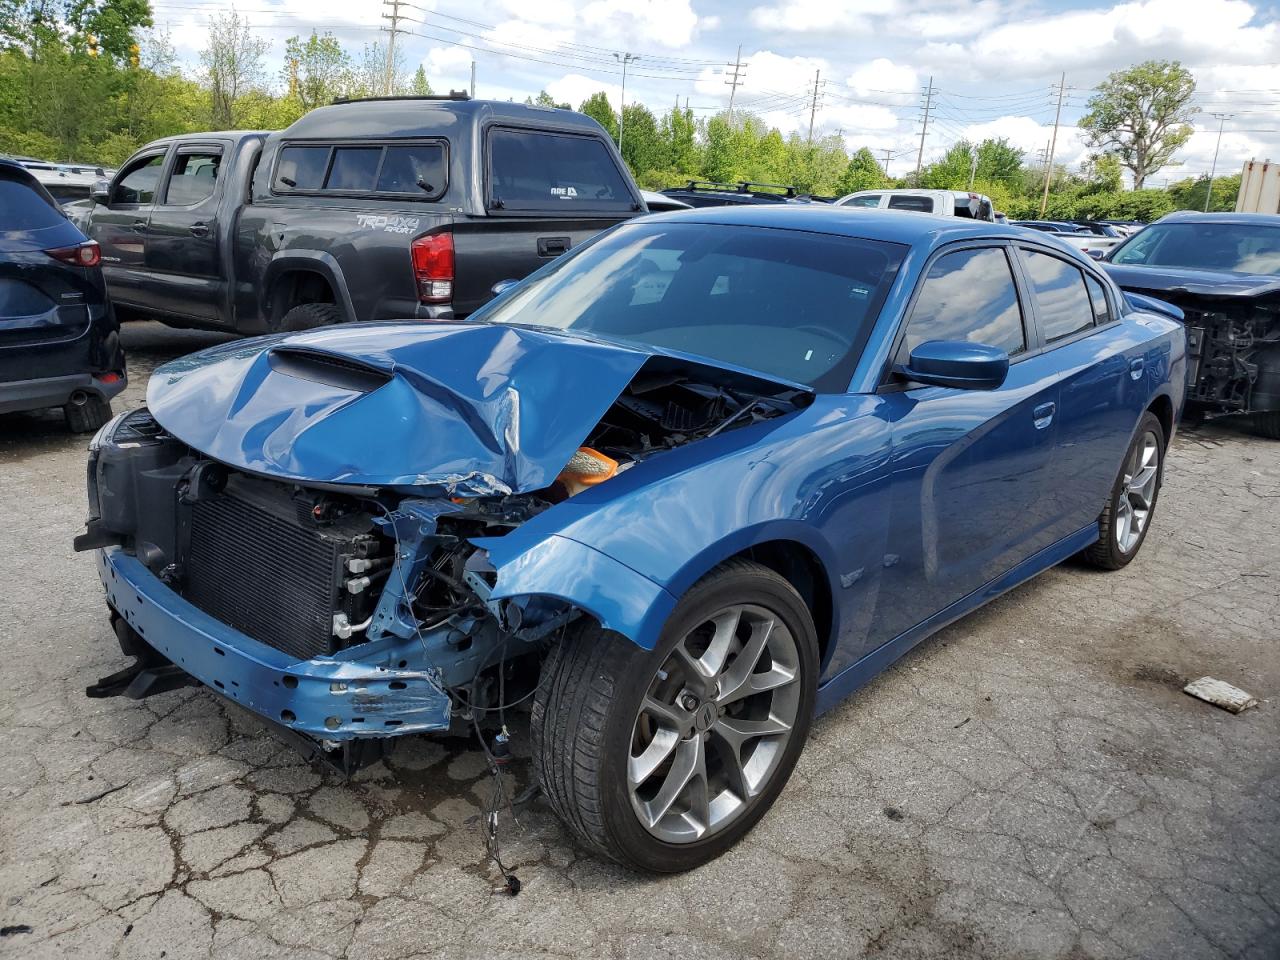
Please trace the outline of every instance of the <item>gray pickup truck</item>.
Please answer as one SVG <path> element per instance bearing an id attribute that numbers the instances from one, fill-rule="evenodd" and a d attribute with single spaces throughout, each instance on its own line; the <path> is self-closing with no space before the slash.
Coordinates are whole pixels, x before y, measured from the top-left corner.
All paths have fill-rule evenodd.
<path id="1" fill-rule="evenodd" d="M 123 316 L 149 316 L 173 325 L 258 333 L 354 320 L 464 317 L 483 304 L 499 281 L 521 278 L 597 232 L 645 211 L 643 200 L 609 136 L 594 120 L 576 112 L 451 96 L 346 101 L 312 111 L 281 132 L 207 132 L 163 139 L 144 146 L 73 215 L 91 238 L 98 241 L 110 294 Z"/>

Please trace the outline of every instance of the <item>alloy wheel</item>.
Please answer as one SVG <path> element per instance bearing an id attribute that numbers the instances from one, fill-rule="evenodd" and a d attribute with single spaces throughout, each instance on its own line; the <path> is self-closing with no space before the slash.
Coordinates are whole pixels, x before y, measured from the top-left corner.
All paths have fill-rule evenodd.
<path id="1" fill-rule="evenodd" d="M 1160 456 L 1159 440 L 1153 432 L 1147 430 L 1133 449 L 1126 463 L 1116 511 L 1115 535 L 1119 549 L 1127 554 L 1134 550 L 1141 539 L 1152 512 L 1159 478 Z"/>
<path id="2" fill-rule="evenodd" d="M 795 725 L 801 700 L 800 659 L 796 641 L 779 616 L 755 604 L 734 604 L 714 614 L 681 637 L 647 687 L 634 724 L 627 767 L 627 782 L 632 808 L 646 830 L 667 843 L 690 843 L 721 831 L 739 817 L 766 787 L 776 772 Z"/>

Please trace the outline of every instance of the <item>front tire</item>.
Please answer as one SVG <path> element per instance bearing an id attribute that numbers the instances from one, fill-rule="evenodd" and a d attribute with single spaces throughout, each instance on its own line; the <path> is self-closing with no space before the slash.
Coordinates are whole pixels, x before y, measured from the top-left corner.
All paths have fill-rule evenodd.
<path id="1" fill-rule="evenodd" d="M 1084 559 L 1092 565 L 1105 570 L 1118 570 L 1127 565 L 1137 554 L 1150 528 L 1162 482 L 1166 442 L 1163 428 L 1158 418 L 1148 410 L 1144 415 L 1127 451 L 1110 496 L 1099 519 L 1100 539 L 1083 553 Z"/>
<path id="2" fill-rule="evenodd" d="M 568 633 L 547 662 L 531 716 L 534 771 L 553 810 L 587 848 L 637 870 L 660 873 L 682 872 L 715 859 L 742 838 L 773 804 L 791 774 L 808 733 L 814 706 L 819 661 L 816 631 L 806 603 L 784 578 L 756 563 L 736 559 L 721 566 L 691 588 L 674 610 L 654 650 L 647 651 L 585 619 Z"/>

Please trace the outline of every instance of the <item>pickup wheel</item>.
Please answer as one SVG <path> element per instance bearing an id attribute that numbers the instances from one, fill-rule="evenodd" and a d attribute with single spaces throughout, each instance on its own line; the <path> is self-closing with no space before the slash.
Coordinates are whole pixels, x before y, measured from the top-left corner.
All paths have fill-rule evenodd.
<path id="1" fill-rule="evenodd" d="M 1149 411 L 1144 414 L 1135 436 L 1128 449 L 1109 498 L 1099 519 L 1100 539 L 1080 555 L 1091 565 L 1106 570 L 1117 570 L 1125 566 L 1136 556 L 1150 527 L 1163 477 L 1165 442 L 1163 427 L 1157 417 Z"/>
<path id="2" fill-rule="evenodd" d="M 279 327 L 280 331 L 298 331 L 340 323 L 343 319 L 342 312 L 337 305 L 325 303 L 308 303 L 293 307 L 281 319 Z"/>
<path id="3" fill-rule="evenodd" d="M 721 566 L 692 587 L 673 611 L 654 650 L 646 651 L 585 617 L 568 632 L 546 663 L 531 716 L 533 762 L 540 785 L 553 810 L 587 848 L 636 870 L 661 873 L 685 871 L 716 858 L 743 837 L 773 804 L 789 778 L 807 737 L 814 706 L 819 658 L 815 626 L 805 602 L 787 581 L 762 565 L 736 559 Z"/>
<path id="4" fill-rule="evenodd" d="M 109 401 L 93 394 L 83 393 L 74 397 L 65 404 L 63 408 L 68 428 L 75 433 L 85 433 L 98 430 L 112 418 L 113 412 Z"/>

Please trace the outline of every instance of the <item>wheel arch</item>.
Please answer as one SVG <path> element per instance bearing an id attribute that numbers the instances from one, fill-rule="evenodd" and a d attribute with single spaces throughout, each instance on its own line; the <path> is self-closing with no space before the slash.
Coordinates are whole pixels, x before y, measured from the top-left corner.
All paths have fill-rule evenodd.
<path id="1" fill-rule="evenodd" d="M 292 251 L 271 261 L 264 278 L 261 308 L 261 314 L 268 329 L 274 329 L 290 308 L 307 303 L 332 303 L 342 310 L 345 319 L 355 319 L 352 301 L 336 259 L 329 253 L 322 251 L 307 252 Z"/>
<path id="2" fill-rule="evenodd" d="M 1155 396 L 1145 409 L 1154 414 L 1160 422 L 1164 435 L 1166 449 L 1173 436 L 1175 421 L 1173 400 L 1167 395 L 1162 393 Z"/>

